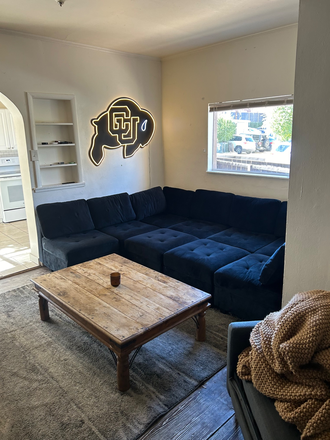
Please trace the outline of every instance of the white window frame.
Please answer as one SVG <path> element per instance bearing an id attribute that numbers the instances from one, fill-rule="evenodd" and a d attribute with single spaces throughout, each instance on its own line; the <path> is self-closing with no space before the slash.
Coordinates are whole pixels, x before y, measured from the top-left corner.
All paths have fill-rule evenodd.
<path id="1" fill-rule="evenodd" d="M 253 108 L 273 106 L 293 105 L 294 100 L 293 94 L 289 95 L 284 95 L 260 98 L 252 99 L 239 100 L 219 102 L 208 104 L 208 149 L 207 168 L 207 172 L 212 173 L 224 174 L 259 177 L 273 178 L 288 179 L 288 176 L 282 176 L 274 174 L 262 174 L 245 172 L 221 170 L 217 169 L 214 165 L 216 163 L 217 155 L 216 149 L 214 147 L 214 136 L 217 138 L 216 124 L 214 122 L 214 113 L 219 112 L 217 111 L 239 110 L 247 108 Z"/>

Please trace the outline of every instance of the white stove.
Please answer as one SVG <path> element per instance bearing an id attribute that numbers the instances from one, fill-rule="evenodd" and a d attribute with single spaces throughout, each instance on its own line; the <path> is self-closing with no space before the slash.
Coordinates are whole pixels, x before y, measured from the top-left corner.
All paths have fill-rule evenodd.
<path id="1" fill-rule="evenodd" d="M 19 177 L 21 176 L 19 163 L 19 158 L 17 157 L 1 157 L 0 160 L 0 178 L 5 177 Z"/>
<path id="2" fill-rule="evenodd" d="M 26 219 L 26 216 L 24 200 L 19 161 L 19 157 L 0 157 L 0 216 L 4 223 Z"/>

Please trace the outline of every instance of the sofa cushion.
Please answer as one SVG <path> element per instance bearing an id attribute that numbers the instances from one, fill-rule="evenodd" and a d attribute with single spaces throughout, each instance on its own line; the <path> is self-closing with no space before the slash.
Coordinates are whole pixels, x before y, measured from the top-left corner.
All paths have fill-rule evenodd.
<path id="1" fill-rule="evenodd" d="M 81 199 L 77 200 L 64 202 L 59 202 L 40 205 L 36 207 L 36 211 L 43 236 L 49 239 L 54 239 L 63 236 L 85 232 L 95 229 L 95 227 L 86 200 Z"/>
<path id="2" fill-rule="evenodd" d="M 257 320 L 262 319 L 268 314 L 281 308 L 282 286 L 280 282 L 270 285 L 265 286 L 260 283 L 259 278 L 263 264 L 268 260 L 267 256 L 259 254 L 251 254 L 243 258 L 227 265 L 217 270 L 214 275 L 214 305 L 224 313 L 229 313 L 244 320 Z"/>
<path id="3" fill-rule="evenodd" d="M 63 268 L 107 255 L 118 251 L 118 240 L 99 231 L 94 230 L 88 232 L 70 235 L 54 239 L 43 238 L 42 242 L 43 248 L 47 253 L 52 254 L 55 258 L 63 263 Z M 48 266 L 50 269 L 54 270 L 62 268 L 62 267 L 57 267 L 55 268 Z"/>
<path id="4" fill-rule="evenodd" d="M 274 234 L 276 221 L 281 207 L 281 201 L 274 199 L 268 199 L 240 196 L 234 196 L 233 203 L 230 211 L 229 220 L 229 225 L 235 228 L 259 233 Z"/>
<path id="5" fill-rule="evenodd" d="M 158 229 L 157 227 L 138 221 L 131 221 L 108 227 L 102 229 L 101 232 L 105 233 L 118 239 L 119 241 L 119 252 L 121 255 L 125 255 L 125 249 L 124 244 L 126 239 L 128 238 Z"/>
<path id="6" fill-rule="evenodd" d="M 229 215 L 234 197 L 234 194 L 221 192 L 198 189 L 195 193 L 192 200 L 191 209 L 190 214 L 192 218 L 216 223 L 220 224 L 229 225 Z"/>
<path id="7" fill-rule="evenodd" d="M 285 237 L 286 229 L 287 208 L 287 203 L 286 201 L 281 203 L 281 205 L 276 221 L 275 230 L 274 232 L 276 236 L 281 237 Z"/>
<path id="8" fill-rule="evenodd" d="M 131 203 L 129 195 L 126 193 L 119 194 L 96 198 L 89 199 L 87 201 L 95 227 L 100 230 L 105 227 L 134 220 L 136 216 Z"/>
<path id="9" fill-rule="evenodd" d="M 227 226 L 222 225 L 204 221 L 193 220 L 189 220 L 172 226 L 169 228 L 179 231 L 193 235 L 199 238 L 206 238 L 217 233 L 227 229 Z"/>
<path id="10" fill-rule="evenodd" d="M 138 220 L 164 212 L 166 208 L 166 200 L 161 187 L 155 187 L 150 189 L 132 194 L 130 198 L 133 208 L 136 214 L 136 219 Z"/>
<path id="11" fill-rule="evenodd" d="M 209 293 L 213 293 L 213 277 L 214 273 L 217 269 L 243 257 L 249 254 L 246 251 L 206 239 L 202 239 L 179 246 L 164 253 L 164 272 L 168 275 L 195 287 L 203 290 Z"/>
<path id="12" fill-rule="evenodd" d="M 260 282 L 265 285 L 272 284 L 278 281 L 283 279 L 284 264 L 285 244 L 284 242 L 264 264 L 261 271 L 259 278 Z"/>
<path id="13" fill-rule="evenodd" d="M 267 255 L 268 257 L 272 256 L 272 255 L 285 241 L 284 237 L 282 237 L 277 239 L 271 243 L 257 250 L 257 253 L 260 254 Z"/>
<path id="14" fill-rule="evenodd" d="M 163 256 L 165 252 L 173 248 L 198 239 L 194 236 L 169 229 L 159 229 L 154 231 L 130 238 L 125 241 L 125 250 L 126 254 L 130 259 L 157 271 L 162 272 L 163 270 Z"/>
<path id="15" fill-rule="evenodd" d="M 237 229 L 235 228 L 230 228 L 214 235 L 209 236 L 208 238 L 218 242 L 224 243 L 232 246 L 241 248 L 246 250 L 250 252 L 255 252 L 259 249 L 271 243 L 277 239 L 274 235 L 264 234 L 260 234 Z"/>
<path id="16" fill-rule="evenodd" d="M 163 191 L 166 201 L 166 209 L 167 213 L 183 217 L 189 217 L 192 200 L 194 195 L 194 191 L 186 190 L 178 188 L 175 188 L 164 186 Z"/>
<path id="17" fill-rule="evenodd" d="M 156 226 L 160 228 L 167 228 L 179 223 L 186 221 L 187 219 L 186 217 L 182 217 L 174 214 L 166 213 L 163 213 L 155 215 L 142 219 L 143 222 Z"/>

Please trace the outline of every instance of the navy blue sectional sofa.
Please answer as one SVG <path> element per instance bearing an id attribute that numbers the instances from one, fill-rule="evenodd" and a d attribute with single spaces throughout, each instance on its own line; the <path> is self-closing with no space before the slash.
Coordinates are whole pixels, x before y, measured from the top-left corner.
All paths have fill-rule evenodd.
<path id="1" fill-rule="evenodd" d="M 168 187 L 157 187 L 129 195 L 125 193 L 89 199 L 39 205 L 36 209 L 37 226 L 39 237 L 40 261 L 53 271 L 112 253 L 118 253 L 132 260 L 212 294 L 213 306 L 224 312 L 246 320 L 263 319 L 268 313 L 280 309 L 281 305 L 284 261 L 284 250 L 287 203 L 278 200 L 239 196 L 234 194 L 200 189 L 192 191 Z"/>

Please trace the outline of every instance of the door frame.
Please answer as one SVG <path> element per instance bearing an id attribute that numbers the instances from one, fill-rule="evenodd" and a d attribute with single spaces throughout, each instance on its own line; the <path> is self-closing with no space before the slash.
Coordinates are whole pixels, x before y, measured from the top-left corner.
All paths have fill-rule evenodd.
<path id="1" fill-rule="evenodd" d="M 3 94 L 0 91 L 0 102 L 8 109 L 12 116 L 17 144 L 18 154 L 21 172 L 23 192 L 27 219 L 27 225 L 31 251 L 31 261 L 39 265 L 39 258 L 38 243 L 36 223 L 31 178 L 27 145 L 23 118 L 21 113 L 14 103 Z"/>

